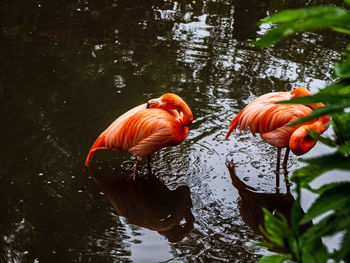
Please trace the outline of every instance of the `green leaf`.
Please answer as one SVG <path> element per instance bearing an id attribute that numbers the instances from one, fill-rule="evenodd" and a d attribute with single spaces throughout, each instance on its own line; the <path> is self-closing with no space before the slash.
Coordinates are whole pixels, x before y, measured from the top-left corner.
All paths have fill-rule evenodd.
<path id="1" fill-rule="evenodd" d="M 349 156 L 350 152 L 350 141 L 347 141 L 346 143 L 340 146 L 339 147 L 337 151 L 341 153 L 342 155 L 346 157 Z"/>
<path id="2" fill-rule="evenodd" d="M 294 171 L 293 175 L 290 180 L 296 183 L 298 182 L 301 187 L 314 191 L 309 185 L 309 183 L 322 174 L 326 172 L 331 170 L 336 169 L 350 170 L 350 157 L 346 157 L 338 153 L 332 154 L 310 159 L 300 159 L 304 162 L 309 163 L 309 165 L 300 168 Z"/>
<path id="3" fill-rule="evenodd" d="M 294 201 L 293 204 L 291 214 L 291 223 L 292 233 L 294 237 L 295 238 L 297 239 L 299 235 L 299 223 L 301 216 L 301 209 L 300 205 L 298 201 Z"/>
<path id="4" fill-rule="evenodd" d="M 333 147 L 337 146 L 337 143 L 334 141 L 328 138 L 322 136 L 318 133 L 312 129 L 308 131 L 308 134 L 313 138 L 321 142 L 326 145 L 331 146 L 329 147 Z"/>
<path id="5" fill-rule="evenodd" d="M 350 262 L 350 230 L 348 229 L 344 235 L 342 240 L 341 247 L 334 255 L 335 260 L 339 261 L 343 260 L 343 262 Z"/>
<path id="6" fill-rule="evenodd" d="M 314 242 L 314 240 L 320 238 L 325 233 L 321 232 L 328 226 L 329 229 L 329 227 L 334 228 L 331 230 L 335 230 L 335 228 L 333 224 L 328 225 L 331 221 L 331 219 L 335 216 L 333 215 L 328 215 L 319 222 L 318 223 L 314 225 L 305 232 L 301 238 L 303 243 Z M 330 232 L 328 228 L 326 232 Z"/>
<path id="7" fill-rule="evenodd" d="M 348 106 L 350 102 L 350 82 L 347 80 L 341 80 L 343 81 L 338 81 L 329 85 L 312 96 L 298 97 L 294 98 L 290 100 L 277 102 L 277 104 L 303 104 L 308 105 L 316 103 L 333 104 L 344 104 L 344 108 Z"/>
<path id="8" fill-rule="evenodd" d="M 324 92 L 320 92 L 312 96 L 298 97 L 294 98 L 290 100 L 276 102 L 276 104 L 303 104 L 307 105 L 321 102 L 326 104 L 333 103 L 338 103 L 341 101 L 345 101 L 350 100 L 350 90 L 349 93 L 347 94 L 340 94 L 338 93 L 332 94 Z M 350 85 L 349 88 L 350 89 Z"/>
<path id="9" fill-rule="evenodd" d="M 317 189 L 312 189 L 312 192 L 315 193 L 319 194 L 320 195 L 324 193 L 324 192 L 328 190 L 344 183 L 345 182 L 336 182 L 332 183 L 324 185 Z"/>
<path id="10" fill-rule="evenodd" d="M 339 28 L 346 27 L 350 22 L 350 14 L 346 9 L 330 6 L 318 6 L 304 9 L 290 10 L 282 11 L 268 18 L 263 19 L 261 23 L 282 23 L 268 31 L 259 39 L 252 43 L 258 46 L 265 47 L 275 44 L 285 37 L 294 33 L 320 29 L 324 28 L 341 27 Z"/>
<path id="11" fill-rule="evenodd" d="M 330 210 L 342 209 L 350 205 L 350 195 L 348 194 L 350 190 L 350 183 L 343 183 L 326 190 L 323 194 L 319 196 L 308 211 L 303 218 L 300 223 L 304 224 L 308 222 L 314 218 Z M 350 217 L 349 220 L 350 223 Z"/>
<path id="12" fill-rule="evenodd" d="M 332 117 L 332 123 L 336 137 L 337 137 L 337 142 L 339 145 L 343 145 L 344 144 L 348 141 L 350 140 L 350 132 L 349 134 L 350 126 L 350 113 L 341 113 L 337 114 L 333 114 Z"/>
<path id="13" fill-rule="evenodd" d="M 311 121 L 318 118 L 322 116 L 329 115 L 333 113 L 338 113 L 344 109 L 345 108 L 350 107 L 350 101 L 341 103 L 338 104 L 334 104 L 319 108 L 317 108 L 314 110 L 313 110 L 311 114 L 305 117 L 300 118 L 297 120 L 291 123 L 290 126 L 294 126 L 307 122 Z"/>
<path id="14" fill-rule="evenodd" d="M 323 218 L 322 220 L 307 230 L 301 238 L 303 244 L 314 243 L 319 243 L 322 237 L 330 236 L 340 232 L 347 229 L 349 230 L 350 224 L 350 209 L 344 209 L 344 210 L 336 212 Z"/>
<path id="15" fill-rule="evenodd" d="M 274 244 L 276 248 L 280 248 L 284 249 L 286 243 L 291 243 L 290 239 L 293 239 L 293 235 L 291 233 L 289 225 L 286 219 L 283 214 L 277 213 L 277 216 L 273 216 L 272 213 L 267 210 L 268 209 L 263 208 L 264 216 L 264 226 L 263 228 L 260 224 L 259 228 L 261 232 L 268 240 Z"/>
<path id="16" fill-rule="evenodd" d="M 283 221 L 278 219 L 271 214 L 267 209 L 263 208 L 264 215 L 265 229 L 262 228 L 260 229 L 264 236 L 274 243 L 279 247 L 283 247 L 283 229 L 287 227 L 286 226 Z"/>
<path id="17" fill-rule="evenodd" d="M 350 84 L 349 80 L 342 79 L 338 81 L 331 84 L 319 91 L 319 93 L 324 94 L 332 95 L 341 94 L 341 95 L 348 94 L 350 93 Z"/>
<path id="18" fill-rule="evenodd" d="M 350 0 L 344 0 L 345 3 L 350 6 Z"/>
<path id="19" fill-rule="evenodd" d="M 336 169 L 350 170 L 350 158 L 342 155 L 338 153 L 333 153 L 335 154 L 325 155 L 320 157 L 307 159 L 302 159 L 302 161 L 307 163 L 312 164 L 329 169 Z"/>
<path id="20" fill-rule="evenodd" d="M 301 262 L 314 263 L 326 263 L 329 256 L 328 250 L 327 249 L 322 242 L 320 238 L 316 240 L 313 240 L 313 242 L 303 242 L 302 251 Z"/>
<path id="21" fill-rule="evenodd" d="M 286 260 L 291 260 L 292 258 L 290 254 L 277 254 L 279 255 L 274 255 L 264 256 L 261 260 L 260 258 L 259 263 L 281 263 Z"/>
<path id="22" fill-rule="evenodd" d="M 316 17 L 339 16 L 346 16 L 347 14 L 346 10 L 342 8 L 331 6 L 316 6 L 314 7 L 301 9 L 287 10 L 281 11 L 277 13 L 270 17 L 265 18 L 261 20 L 264 23 L 280 23 L 293 22 L 298 20 L 302 20 L 308 18 Z"/>
<path id="23" fill-rule="evenodd" d="M 348 34 L 350 34 L 350 29 L 348 29 L 341 27 L 332 27 L 331 29 L 334 31 L 341 33 Z"/>
<path id="24" fill-rule="evenodd" d="M 270 242 L 264 242 L 260 241 L 262 242 L 257 242 L 252 245 L 254 247 L 259 246 L 264 247 L 270 249 L 279 249 L 279 247 L 277 247 L 274 243 Z"/>
<path id="25" fill-rule="evenodd" d="M 350 13 L 346 12 L 346 13 L 347 14 L 343 13 L 343 16 L 336 15 L 332 16 L 328 15 L 317 17 L 311 17 L 308 19 L 303 20 L 305 21 L 300 21 L 296 22 L 293 26 L 295 30 L 295 32 L 302 32 L 314 30 L 325 29 L 325 28 L 340 27 L 346 26 L 349 24 L 350 20 Z"/>
<path id="26" fill-rule="evenodd" d="M 273 45 L 277 43 L 285 37 L 294 33 L 296 31 L 292 28 L 291 24 L 285 24 L 280 26 L 273 28 L 266 33 L 259 39 L 255 41 L 252 41 L 253 44 L 257 46 L 263 47 L 267 47 Z"/>
<path id="27" fill-rule="evenodd" d="M 264 228 L 260 224 L 259 228 L 261 232 L 269 242 L 262 244 L 263 246 L 288 252 L 295 256 L 296 258 L 300 258 L 296 255 L 299 255 L 299 246 L 291 231 L 291 227 L 283 214 L 277 212 L 275 217 L 271 212 L 270 213 L 267 209 L 263 208 L 264 216 Z"/>
<path id="28" fill-rule="evenodd" d="M 336 76 L 343 78 L 350 78 L 350 59 L 347 60 L 341 63 L 336 63 L 335 66 L 335 72 Z"/>
<path id="29" fill-rule="evenodd" d="M 293 176 L 291 177 L 291 181 L 296 182 L 299 180 L 299 183 L 300 187 L 309 189 L 309 183 L 315 179 L 315 178 L 324 173 L 328 171 L 333 169 L 332 167 L 328 167 L 320 166 L 316 164 L 312 164 L 305 166 L 298 169 L 293 172 Z"/>

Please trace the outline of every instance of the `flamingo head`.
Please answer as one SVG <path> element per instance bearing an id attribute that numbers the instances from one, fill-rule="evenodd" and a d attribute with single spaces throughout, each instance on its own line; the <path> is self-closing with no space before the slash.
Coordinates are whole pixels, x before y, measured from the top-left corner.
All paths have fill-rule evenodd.
<path id="1" fill-rule="evenodd" d="M 305 88 L 301 87 L 299 88 L 294 89 L 291 93 L 292 97 L 293 98 L 297 97 L 312 96 L 312 93 L 308 90 Z"/>
<path id="2" fill-rule="evenodd" d="M 150 108 L 154 108 L 173 109 L 177 109 L 179 105 L 185 103 L 178 95 L 170 93 L 168 93 L 161 96 L 161 97 L 156 99 L 152 99 L 148 101 L 148 107 Z"/>
<path id="3" fill-rule="evenodd" d="M 309 150 L 313 148 L 317 141 L 314 139 L 309 135 L 309 131 L 312 130 L 317 133 L 321 134 L 327 130 L 329 126 L 330 117 L 328 116 L 321 116 L 317 120 L 310 122 L 312 123 L 302 125 L 293 132 L 290 138 L 289 142 L 289 146 L 293 153 L 297 155 L 301 155 L 308 152 Z"/>
<path id="4" fill-rule="evenodd" d="M 310 91 L 305 88 L 300 87 L 295 89 L 291 92 L 292 98 L 299 97 L 311 96 L 313 95 Z M 311 109 L 315 109 L 320 107 L 324 107 L 325 105 L 322 103 L 316 103 L 312 104 L 308 104 L 307 107 L 308 105 Z"/>
<path id="5" fill-rule="evenodd" d="M 289 146 L 292 152 L 297 156 L 305 154 L 313 148 L 317 141 L 310 136 L 308 132 L 308 130 L 306 126 L 301 126 L 293 132 L 289 142 Z"/>
<path id="6" fill-rule="evenodd" d="M 147 108 L 157 108 L 169 110 L 177 110 L 181 112 L 184 116 L 184 126 L 190 126 L 193 120 L 193 116 L 191 111 L 189 107 L 183 99 L 177 95 L 172 93 L 168 93 L 163 95 L 160 98 L 154 99 L 149 100 L 147 104 Z"/>

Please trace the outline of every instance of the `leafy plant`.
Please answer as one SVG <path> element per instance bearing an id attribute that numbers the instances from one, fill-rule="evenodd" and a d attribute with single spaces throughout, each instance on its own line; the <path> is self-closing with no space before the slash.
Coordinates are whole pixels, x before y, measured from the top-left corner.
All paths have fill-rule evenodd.
<path id="1" fill-rule="evenodd" d="M 326 184 L 319 188 L 313 188 L 310 183 L 326 172 L 335 169 L 350 170 L 350 43 L 342 55 L 342 62 L 334 64 L 334 71 L 335 81 L 312 96 L 296 98 L 282 103 L 300 103 L 305 104 L 324 103 L 325 107 L 314 110 L 311 115 L 298 120 L 291 125 L 299 124 L 326 115 L 332 116 L 330 124 L 333 128 L 335 135 L 331 138 L 322 136 L 311 130 L 310 136 L 335 149 L 333 153 L 315 158 L 303 160 L 307 165 L 295 171 L 290 179 L 296 183 L 296 189 L 297 199 L 294 204 L 290 222 L 281 214 L 275 215 L 264 209 L 265 221 L 261 230 L 268 241 L 257 244 L 275 251 L 280 251 L 284 253 L 263 257 L 259 262 L 282 262 L 286 260 L 294 260 L 298 262 L 327 262 L 328 258 L 338 262 L 350 262 L 350 182 L 339 182 Z M 322 29 L 328 29 L 350 35 L 350 12 L 344 8 L 332 6 L 318 6 L 302 9 L 281 11 L 270 17 L 263 19 L 261 23 L 271 23 L 276 25 L 259 39 L 253 42 L 256 46 L 266 47 L 275 44 L 287 36 L 296 33 Z M 300 201 L 301 187 L 319 195 L 305 215 L 301 217 Z M 337 233 L 343 233 L 340 249 L 330 253 L 323 244 L 321 238 L 333 235 Z M 312 219 L 322 216 L 320 221 L 312 225 L 304 232 L 299 230 L 307 224 L 311 224 Z M 345 0 L 345 4 L 350 5 L 350 0 Z"/>

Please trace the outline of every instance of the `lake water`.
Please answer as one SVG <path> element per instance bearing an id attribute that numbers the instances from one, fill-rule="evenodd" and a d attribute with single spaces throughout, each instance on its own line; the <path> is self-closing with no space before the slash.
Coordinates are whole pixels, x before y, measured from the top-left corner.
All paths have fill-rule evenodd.
<path id="1" fill-rule="evenodd" d="M 287 211 L 293 200 L 293 195 L 276 194 L 274 169 L 277 151 L 252 134 L 237 133 L 232 135 L 228 141 L 224 140 L 230 121 L 244 106 L 258 96 L 271 91 L 288 91 L 302 85 L 314 92 L 332 80 L 332 64 L 338 61 L 347 41 L 337 34 L 326 32 L 302 34 L 291 37 L 274 47 L 265 49 L 255 47 L 249 42 L 268 30 L 270 26 L 257 24 L 259 20 L 282 9 L 305 7 L 305 1 L 242 0 L 224 1 L 175 1 L 171 0 L 99 1 L 17 1 L 3 2 L 1 11 L 0 54 L 1 151 L 0 155 L 3 168 L 0 173 L 0 262 L 255 262 L 262 256 L 272 252 L 250 246 L 259 239 L 258 226 L 261 222 L 261 207 Z M 95 154 L 89 170 L 81 171 L 86 155 L 97 136 L 116 118 L 129 109 L 171 91 L 181 96 L 193 110 L 194 120 L 187 138 L 181 145 L 159 151 L 152 158 L 153 176 L 142 178 L 136 182 L 129 180 L 136 159 L 129 154 L 102 150 Z M 349 174 L 334 172 L 325 175 L 314 184 L 319 184 L 343 178 Z M 329 152 L 329 148 L 319 145 L 303 157 L 317 156 Z M 303 165 L 292 154 L 289 164 L 290 172 Z M 304 192 L 303 209 L 309 207 L 315 196 Z M 337 246 L 337 237 L 323 240 L 331 249 Z M 308 6 L 335 1 L 307 1 Z M 281 177 L 280 192 L 285 193 L 286 189 Z M 143 162 L 140 173 L 147 173 Z"/>

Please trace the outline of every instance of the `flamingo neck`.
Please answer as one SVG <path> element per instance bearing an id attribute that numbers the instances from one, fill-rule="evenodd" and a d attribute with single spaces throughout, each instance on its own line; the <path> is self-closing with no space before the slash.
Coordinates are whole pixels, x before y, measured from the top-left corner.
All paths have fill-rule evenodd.
<path id="1" fill-rule="evenodd" d="M 324 132 L 324 131 L 328 129 L 328 122 L 330 121 L 330 117 L 328 116 L 322 116 L 317 120 L 310 124 L 301 126 L 294 131 L 291 137 L 289 142 L 289 146 L 292 152 L 296 155 L 301 155 L 306 153 L 313 148 L 317 141 L 311 137 L 308 133 L 309 130 L 313 130 L 318 133 L 320 134 Z"/>
<path id="2" fill-rule="evenodd" d="M 330 116 L 322 116 L 316 120 L 311 123 L 302 125 L 297 128 L 293 133 L 291 137 L 289 142 L 289 146 L 292 152 L 296 155 L 301 155 L 306 153 L 313 148 L 317 141 L 308 134 L 309 130 L 313 130 L 321 135 L 324 131 L 328 129 L 328 124 L 330 120 Z M 311 92 L 304 88 L 297 88 L 291 92 L 292 98 L 308 96 L 312 96 Z M 326 106 L 322 103 L 306 104 L 309 107 L 313 110 L 318 108 Z"/>
<path id="3" fill-rule="evenodd" d="M 182 117 L 183 125 L 186 126 L 190 126 L 192 124 L 193 120 L 193 116 L 192 112 L 188 106 L 188 105 L 184 103 L 184 104 L 179 105 L 178 111 L 179 109 L 183 114 L 183 119 Z"/>
<path id="4" fill-rule="evenodd" d="M 175 94 L 171 93 L 168 93 L 163 95 L 158 99 L 150 100 L 148 103 L 150 104 L 149 108 L 160 108 L 168 110 L 177 110 L 181 112 L 181 114 L 180 114 L 183 124 L 183 126 L 189 126 L 192 124 L 193 120 L 193 115 L 191 110 L 184 100 L 182 98 Z"/>

